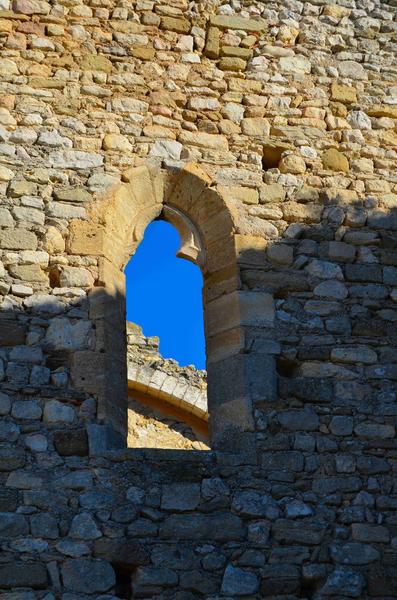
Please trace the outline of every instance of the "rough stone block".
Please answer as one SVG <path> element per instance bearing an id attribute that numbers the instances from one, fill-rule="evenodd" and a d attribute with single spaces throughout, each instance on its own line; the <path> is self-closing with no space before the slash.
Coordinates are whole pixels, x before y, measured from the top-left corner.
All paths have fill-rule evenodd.
<path id="1" fill-rule="evenodd" d="M 57 423 L 61 422 L 66 423 L 72 423 L 75 418 L 75 412 L 72 406 L 69 406 L 56 400 L 51 400 L 46 402 L 43 413 L 43 418 L 44 422 L 49 423 Z"/>
<path id="2" fill-rule="evenodd" d="M 192 514 L 169 515 L 160 528 L 160 537 L 163 539 L 171 539 L 192 540 L 196 541 L 212 539 L 219 541 L 224 541 L 238 540 L 243 538 L 245 529 L 242 521 L 236 516 L 229 513 L 224 513 L 213 515 L 206 515 L 198 513 L 191 513 Z"/>
<path id="3" fill-rule="evenodd" d="M 26 588 L 41 589 L 46 590 L 48 585 L 47 570 L 44 564 L 40 562 L 14 562 L 0 565 L 0 588 L 7 589 L 28 587 Z"/>
<path id="4" fill-rule="evenodd" d="M 85 429 L 74 429 L 76 430 L 58 431 L 54 432 L 54 444 L 57 451 L 61 456 L 86 456 L 88 453 L 88 437 Z"/>
<path id="5" fill-rule="evenodd" d="M 365 565 L 373 562 L 379 559 L 380 555 L 378 551 L 373 547 L 366 544 L 353 542 L 340 545 L 331 545 L 330 552 L 332 559 L 337 563 L 341 563 L 345 565 Z"/>
<path id="6" fill-rule="evenodd" d="M 32 232 L 26 229 L 20 229 L 16 228 L 14 229 L 4 229 L 0 230 L 0 248 L 11 250 L 36 250 L 38 242 L 36 235 Z"/>
<path id="7" fill-rule="evenodd" d="M 26 517 L 22 515 L 9 512 L 0 512 L 0 535 L 2 538 L 22 536 L 27 536 L 29 532 L 29 526 Z"/>
<path id="8" fill-rule="evenodd" d="M 243 30 L 249 32 L 261 32 L 266 30 L 268 26 L 266 21 L 263 19 L 249 19 L 235 15 L 215 15 L 211 17 L 211 25 L 212 25 L 221 29 L 234 29 Z"/>
<path id="9" fill-rule="evenodd" d="M 148 564 L 150 558 L 148 549 L 143 544 L 138 541 L 130 540 L 125 541 L 112 539 L 99 539 L 94 541 L 94 556 L 105 560 L 114 565 L 117 565 L 125 568 L 129 568 Z"/>
<path id="10" fill-rule="evenodd" d="M 12 471 L 19 468 L 24 467 L 26 459 L 25 454 L 21 449 L 17 448 L 9 448 L 5 447 L 0 449 L 0 471 Z"/>
<path id="11" fill-rule="evenodd" d="M 90 594 L 108 591 L 115 583 L 115 574 L 113 569 L 109 563 L 100 559 L 95 560 L 85 559 L 71 559 L 62 564 L 62 573 L 63 583 L 66 589 L 75 592 L 80 592 Z"/>
<path id="12" fill-rule="evenodd" d="M 259 581 L 257 576 L 253 573 L 249 571 L 241 569 L 230 564 L 227 567 L 224 573 L 221 591 L 225 594 L 235 596 L 245 596 L 257 593 L 259 586 Z"/>
<path id="13" fill-rule="evenodd" d="M 288 471 L 298 472 L 302 471 L 304 466 L 304 456 L 300 452 L 292 451 L 286 452 L 265 453 L 262 459 L 262 467 L 267 471 L 290 470 Z"/>
<path id="14" fill-rule="evenodd" d="M 26 326 L 14 320 L 0 319 L 0 346 L 5 346 L 24 345 L 26 340 Z"/>
<path id="15" fill-rule="evenodd" d="M 366 543 L 388 543 L 390 539 L 390 533 L 387 527 L 376 525 L 364 523 L 352 523 L 352 536 L 355 541 Z"/>
<path id="16" fill-rule="evenodd" d="M 258 292 L 236 291 L 214 300 L 208 304 L 206 314 L 206 329 L 208 335 L 213 335 L 220 332 L 240 326 L 260 327 L 272 325 L 274 318 L 274 303 L 272 295 L 267 293 Z"/>
<path id="17" fill-rule="evenodd" d="M 163 486 L 163 489 L 161 503 L 161 508 L 165 510 L 180 511 L 195 510 L 199 504 L 200 498 L 200 484 L 187 484 L 179 483 L 181 484 L 174 483 L 176 484 L 168 484 Z"/>

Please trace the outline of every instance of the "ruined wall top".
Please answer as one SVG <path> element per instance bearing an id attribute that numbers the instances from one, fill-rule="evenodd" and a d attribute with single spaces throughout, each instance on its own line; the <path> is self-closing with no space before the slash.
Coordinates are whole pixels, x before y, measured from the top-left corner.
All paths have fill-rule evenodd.
<path id="1" fill-rule="evenodd" d="M 159 339 L 155 337 L 147 337 L 143 335 L 141 327 L 127 321 L 127 361 L 128 383 L 130 389 L 139 391 L 157 398 L 162 402 L 177 406 L 187 413 L 196 415 L 204 420 L 208 419 L 207 394 L 206 371 L 196 369 L 193 365 L 182 367 L 173 359 L 166 359 L 159 353 Z"/>

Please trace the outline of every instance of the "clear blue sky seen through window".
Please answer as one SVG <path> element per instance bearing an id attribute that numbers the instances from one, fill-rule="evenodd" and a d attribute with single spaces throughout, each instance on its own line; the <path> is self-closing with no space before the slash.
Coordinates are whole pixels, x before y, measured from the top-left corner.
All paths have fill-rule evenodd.
<path id="1" fill-rule="evenodd" d="M 155 221 L 147 227 L 143 240 L 126 268 L 127 300 L 127 319 L 141 326 L 146 336 L 160 336 L 160 351 L 164 357 L 176 359 L 181 366 L 192 364 L 201 369 L 205 369 L 205 347 L 202 298 L 202 277 L 199 267 L 175 256 L 180 244 L 179 234 L 173 226 L 164 221 Z"/>

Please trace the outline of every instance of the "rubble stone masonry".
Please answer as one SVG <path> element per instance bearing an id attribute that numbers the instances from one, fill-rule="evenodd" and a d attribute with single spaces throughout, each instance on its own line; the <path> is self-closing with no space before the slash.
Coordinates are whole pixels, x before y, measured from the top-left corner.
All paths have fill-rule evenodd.
<path id="1" fill-rule="evenodd" d="M 397 391 L 397 0 L 229 0 L 118 0 L 0 0 L 0 600 L 107 600 L 145 598 L 156 600 L 298 600 L 397 599 Z M 146 226 L 159 215 L 176 225 L 182 239 L 180 254 L 198 264 L 203 271 L 211 451 L 126 448 L 127 386 L 124 268 L 140 242 Z"/>

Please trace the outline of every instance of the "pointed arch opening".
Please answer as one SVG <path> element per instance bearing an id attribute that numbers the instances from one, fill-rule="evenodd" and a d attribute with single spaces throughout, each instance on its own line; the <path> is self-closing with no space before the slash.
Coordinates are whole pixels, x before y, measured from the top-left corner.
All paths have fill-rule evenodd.
<path id="1" fill-rule="evenodd" d="M 148 225 L 141 243 L 126 267 L 127 346 L 128 402 L 128 430 L 127 443 L 128 447 L 199 449 L 208 449 L 208 413 L 207 406 L 202 289 L 203 281 L 201 271 L 196 264 L 196 255 L 193 237 L 186 234 L 184 241 L 174 225 L 164 219 L 165 213 L 170 211 L 163 210 L 159 218 Z"/>
<path id="2" fill-rule="evenodd" d="M 97 445 L 101 448 L 111 447 L 116 438 L 125 443 L 127 428 L 127 350 L 125 284 L 124 268 L 141 242 L 148 224 L 161 216 L 176 227 L 181 237 L 179 255 L 199 265 L 203 276 L 203 298 L 207 363 L 209 428 L 212 447 L 234 451 L 252 447 L 254 427 L 253 405 L 255 397 L 275 394 L 270 375 L 273 371 L 272 357 L 265 363 L 269 376 L 262 376 L 264 358 L 252 352 L 252 332 L 271 325 L 275 316 L 272 294 L 242 289 L 239 268 L 239 243 L 235 228 L 233 214 L 207 173 L 195 164 L 187 164 L 181 169 L 164 170 L 149 165 L 133 168 L 125 174 L 123 184 L 110 191 L 106 197 L 93 208 L 90 222 L 76 220 L 71 224 L 68 246 L 69 253 L 98 255 L 98 279 L 89 296 L 91 320 L 95 323 L 97 344 L 93 352 L 76 353 L 73 358 L 73 378 L 75 385 L 95 395 L 97 402 Z M 98 422 L 104 425 L 100 435 Z"/>

